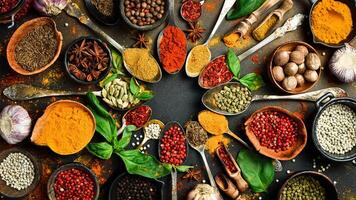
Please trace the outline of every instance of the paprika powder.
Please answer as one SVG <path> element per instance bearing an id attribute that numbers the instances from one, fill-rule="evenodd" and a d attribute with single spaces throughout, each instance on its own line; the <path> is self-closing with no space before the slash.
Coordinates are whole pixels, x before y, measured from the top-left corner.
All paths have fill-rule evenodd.
<path id="1" fill-rule="evenodd" d="M 169 25 L 164 29 L 162 39 L 159 45 L 160 50 L 159 52 L 160 60 L 162 64 L 164 69 L 166 72 L 171 74 L 179 72 L 182 68 L 184 64 L 187 52 L 187 40 L 183 31 L 177 27 Z"/>

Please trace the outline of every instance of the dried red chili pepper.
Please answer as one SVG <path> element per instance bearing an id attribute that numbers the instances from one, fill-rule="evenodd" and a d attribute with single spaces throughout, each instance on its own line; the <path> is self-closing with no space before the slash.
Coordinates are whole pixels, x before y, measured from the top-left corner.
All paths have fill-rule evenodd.
<path id="1" fill-rule="evenodd" d="M 198 20 L 201 15 L 201 12 L 202 8 L 200 2 L 195 1 L 191 0 L 190 0 L 183 2 L 181 9 L 181 14 L 183 18 L 184 19 L 189 22 L 193 22 L 197 20 Z"/>
<path id="2" fill-rule="evenodd" d="M 136 108 L 131 110 L 127 113 L 125 117 L 126 121 L 126 125 L 134 125 L 138 128 L 139 128 L 146 124 L 146 122 L 150 119 L 151 113 L 151 108 L 148 106 L 140 106 Z"/>
<path id="3" fill-rule="evenodd" d="M 234 164 L 234 162 L 232 161 L 230 156 L 223 145 L 221 146 L 217 149 L 217 154 L 218 152 L 219 156 L 220 159 L 226 167 L 231 173 L 236 173 L 238 170 Z"/>
<path id="4" fill-rule="evenodd" d="M 228 82 L 233 78 L 233 74 L 230 71 L 226 63 L 226 58 L 225 56 L 221 56 L 217 58 L 216 58 L 210 62 L 204 70 L 202 74 L 202 85 L 205 87 L 214 87 L 221 84 Z"/>
<path id="5" fill-rule="evenodd" d="M 164 134 L 164 135 L 161 140 L 160 149 L 160 160 L 164 163 L 168 163 L 176 166 L 181 165 L 184 161 L 187 155 L 186 143 L 185 138 L 183 132 L 179 126 L 178 125 L 174 125 L 168 129 Z"/>

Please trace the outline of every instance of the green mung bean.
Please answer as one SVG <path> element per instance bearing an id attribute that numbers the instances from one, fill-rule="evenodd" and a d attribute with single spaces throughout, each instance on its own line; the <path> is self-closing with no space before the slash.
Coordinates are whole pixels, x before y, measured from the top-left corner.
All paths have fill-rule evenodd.
<path id="1" fill-rule="evenodd" d="M 231 113 L 237 113 L 242 111 L 246 109 L 246 108 L 250 103 L 252 99 L 250 91 L 246 88 L 242 86 L 234 86 L 230 85 L 232 86 L 224 86 L 223 89 L 213 95 L 215 102 L 216 106 L 221 110 Z"/>
<path id="2" fill-rule="evenodd" d="M 326 193 L 325 188 L 322 187 L 319 181 L 312 177 L 303 175 L 301 176 L 295 177 L 288 181 L 288 182 L 282 192 L 281 196 L 281 200 L 300 200 L 298 199 L 307 200 L 322 200 L 326 199 Z"/>

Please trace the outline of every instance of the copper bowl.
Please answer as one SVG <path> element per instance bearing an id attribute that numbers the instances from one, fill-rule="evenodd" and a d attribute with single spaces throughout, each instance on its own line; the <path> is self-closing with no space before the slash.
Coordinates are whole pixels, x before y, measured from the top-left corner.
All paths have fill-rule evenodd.
<path id="1" fill-rule="evenodd" d="M 268 106 L 258 110 L 251 115 L 245 123 L 245 126 L 246 134 L 248 138 L 258 152 L 266 156 L 274 159 L 283 160 L 290 160 L 296 157 L 304 148 L 306 144 L 307 140 L 307 131 L 303 121 L 287 110 L 280 107 L 272 106 Z M 249 126 L 255 116 L 259 113 L 263 112 L 265 111 L 275 111 L 286 114 L 288 116 L 292 118 L 297 123 L 298 127 L 298 135 L 297 140 L 294 145 L 288 148 L 287 150 L 283 151 L 276 152 L 273 150 L 261 145 L 258 139 L 252 131 Z"/>
<path id="2" fill-rule="evenodd" d="M 30 75 L 37 74 L 44 71 L 52 65 L 53 65 L 55 61 L 56 61 L 60 54 L 62 47 L 63 38 L 61 33 L 57 30 L 55 21 L 48 17 L 40 17 L 32 20 L 28 21 L 23 24 L 15 31 L 11 37 L 7 47 L 7 59 L 10 66 L 13 70 L 20 74 L 25 75 Z M 35 27 L 38 26 L 42 26 L 46 24 L 50 24 L 54 29 L 56 33 L 57 45 L 57 49 L 53 58 L 49 63 L 41 68 L 31 72 L 24 69 L 18 64 L 15 58 L 15 50 L 17 45 L 25 35 Z"/>
<path id="3" fill-rule="evenodd" d="M 304 42 L 298 41 L 294 41 L 292 42 L 288 42 L 281 45 L 274 50 L 272 54 L 270 62 L 268 68 L 268 75 L 273 84 L 274 85 L 279 89 L 287 93 L 292 94 L 297 94 L 305 92 L 309 90 L 315 86 L 320 79 L 322 70 L 322 66 L 317 70 L 316 71 L 318 74 L 318 79 L 314 82 L 309 82 L 305 81 L 305 83 L 303 86 L 297 87 L 293 90 L 288 90 L 284 89 L 281 85 L 281 82 L 277 82 L 273 76 L 272 73 L 272 69 L 274 66 L 273 61 L 275 56 L 277 52 L 282 51 L 292 51 L 294 50 L 296 46 L 301 45 L 307 47 L 309 52 L 312 53 L 316 53 L 319 57 L 320 59 L 320 56 L 316 50 L 310 45 Z"/>

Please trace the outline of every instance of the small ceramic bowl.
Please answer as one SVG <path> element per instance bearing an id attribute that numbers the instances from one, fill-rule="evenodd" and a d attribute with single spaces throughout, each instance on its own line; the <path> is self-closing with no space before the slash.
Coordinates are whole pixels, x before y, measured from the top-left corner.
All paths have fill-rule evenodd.
<path id="1" fill-rule="evenodd" d="M 125 0 L 121 0 L 120 3 L 120 11 L 121 15 L 124 20 L 130 27 L 140 31 L 146 31 L 154 29 L 161 25 L 163 23 L 164 23 L 168 15 L 169 11 L 169 7 L 172 2 L 171 0 L 164 0 L 165 4 L 165 11 L 162 18 L 154 23 L 150 25 L 140 26 L 137 25 L 132 23 L 127 17 L 125 13 L 125 4 L 124 6 Z"/>
<path id="2" fill-rule="evenodd" d="M 335 186 L 331 180 L 330 178 L 325 175 L 324 174 L 313 171 L 301 171 L 295 173 L 288 178 L 281 187 L 278 193 L 277 199 L 280 200 L 282 199 L 282 193 L 286 187 L 287 183 L 294 178 L 300 176 L 307 176 L 312 177 L 320 182 L 321 185 L 324 189 L 325 187 L 326 195 L 326 199 L 333 200 L 337 200 L 338 198 L 338 194 Z"/>
<path id="3" fill-rule="evenodd" d="M 110 71 L 112 67 L 112 59 L 111 50 L 107 47 L 108 46 L 99 39 L 91 36 L 87 36 L 85 37 L 81 37 L 73 41 L 68 47 L 65 52 L 64 63 L 66 71 L 70 77 L 71 78 L 75 81 L 81 84 L 96 84 L 106 77 Z M 98 79 L 91 81 L 84 81 L 77 78 L 69 71 L 69 58 L 68 56 L 69 52 L 75 44 L 80 43 L 85 39 L 87 41 L 96 41 L 103 49 L 107 54 L 109 58 L 109 66 L 102 72 L 101 73 Z"/>
<path id="4" fill-rule="evenodd" d="M 320 79 L 322 70 L 322 66 L 317 70 L 316 70 L 318 74 L 318 79 L 314 82 L 313 83 L 305 81 L 305 83 L 303 86 L 297 87 L 293 90 L 287 90 L 282 87 L 281 82 L 277 82 L 273 76 L 272 73 L 272 69 L 274 65 L 273 61 L 277 52 L 282 51 L 292 51 L 294 50 L 296 46 L 301 45 L 307 47 L 309 52 L 318 54 L 318 55 L 320 59 L 320 56 L 316 50 L 311 46 L 308 44 L 304 42 L 298 41 L 294 41 L 292 42 L 288 42 L 283 44 L 276 48 L 272 54 L 272 55 L 268 68 L 268 75 L 273 84 L 274 85 L 279 89 L 284 92 L 291 94 L 297 94 L 305 92 L 309 90 L 315 86 Z"/>
<path id="5" fill-rule="evenodd" d="M 86 7 L 90 15 L 91 16 L 97 21 L 105 25 L 110 26 L 116 25 L 119 21 L 120 14 L 119 11 L 119 1 L 115 0 L 112 0 L 113 2 L 114 9 L 113 10 L 112 16 L 106 16 L 104 15 L 100 12 L 98 10 L 92 2 L 92 0 L 84 0 L 85 4 Z"/>
<path id="6" fill-rule="evenodd" d="M 245 123 L 245 126 L 246 134 L 250 141 L 258 152 L 266 156 L 274 159 L 283 160 L 290 160 L 296 157 L 304 148 L 306 144 L 307 140 L 307 131 L 303 121 L 287 110 L 280 107 L 272 106 L 268 106 L 258 110 L 251 115 Z M 298 126 L 298 135 L 297 140 L 295 144 L 284 151 L 276 152 L 273 150 L 261 145 L 258 139 L 252 131 L 249 126 L 252 121 L 257 114 L 266 111 L 275 111 L 286 114 L 294 120 L 295 120 Z"/>
<path id="7" fill-rule="evenodd" d="M 87 173 L 93 181 L 94 183 L 94 200 L 97 200 L 99 196 L 99 192 L 100 188 L 99 183 L 96 176 L 89 168 L 84 165 L 80 163 L 75 163 L 70 163 L 62 166 L 55 170 L 51 175 L 48 181 L 47 186 L 47 190 L 48 198 L 51 200 L 56 200 L 54 188 L 54 184 L 58 174 L 63 171 L 74 168 L 77 169 L 81 170 Z"/>
<path id="8" fill-rule="evenodd" d="M 56 61 L 60 54 L 62 47 L 63 38 L 61 33 L 57 30 L 55 21 L 48 17 L 40 17 L 32 20 L 28 21 L 23 24 L 15 31 L 11 37 L 7 47 L 7 59 L 10 66 L 13 70 L 20 74 L 25 75 L 30 75 L 37 74 L 44 71 L 52 65 L 53 65 L 55 61 Z M 22 68 L 17 62 L 15 58 L 15 50 L 17 45 L 25 35 L 35 27 L 38 26 L 42 26 L 46 24 L 52 25 L 55 30 L 56 34 L 57 44 L 58 44 L 57 49 L 53 58 L 47 65 L 41 68 L 34 71 L 30 72 Z"/>
<path id="9" fill-rule="evenodd" d="M 28 152 L 22 149 L 16 148 L 10 148 L 12 149 L 5 150 L 0 153 L 0 161 L 1 161 L 7 157 L 10 153 L 20 153 L 25 155 L 32 161 L 34 168 L 34 172 L 35 172 L 34 176 L 34 180 L 33 180 L 31 185 L 27 188 L 22 190 L 18 190 L 11 187 L 7 186 L 5 181 L 3 181 L 0 177 L 0 193 L 5 196 L 9 198 L 13 198 L 16 199 L 27 196 L 30 193 L 35 189 L 38 184 L 40 180 L 42 169 L 42 167 L 34 156 Z"/>

